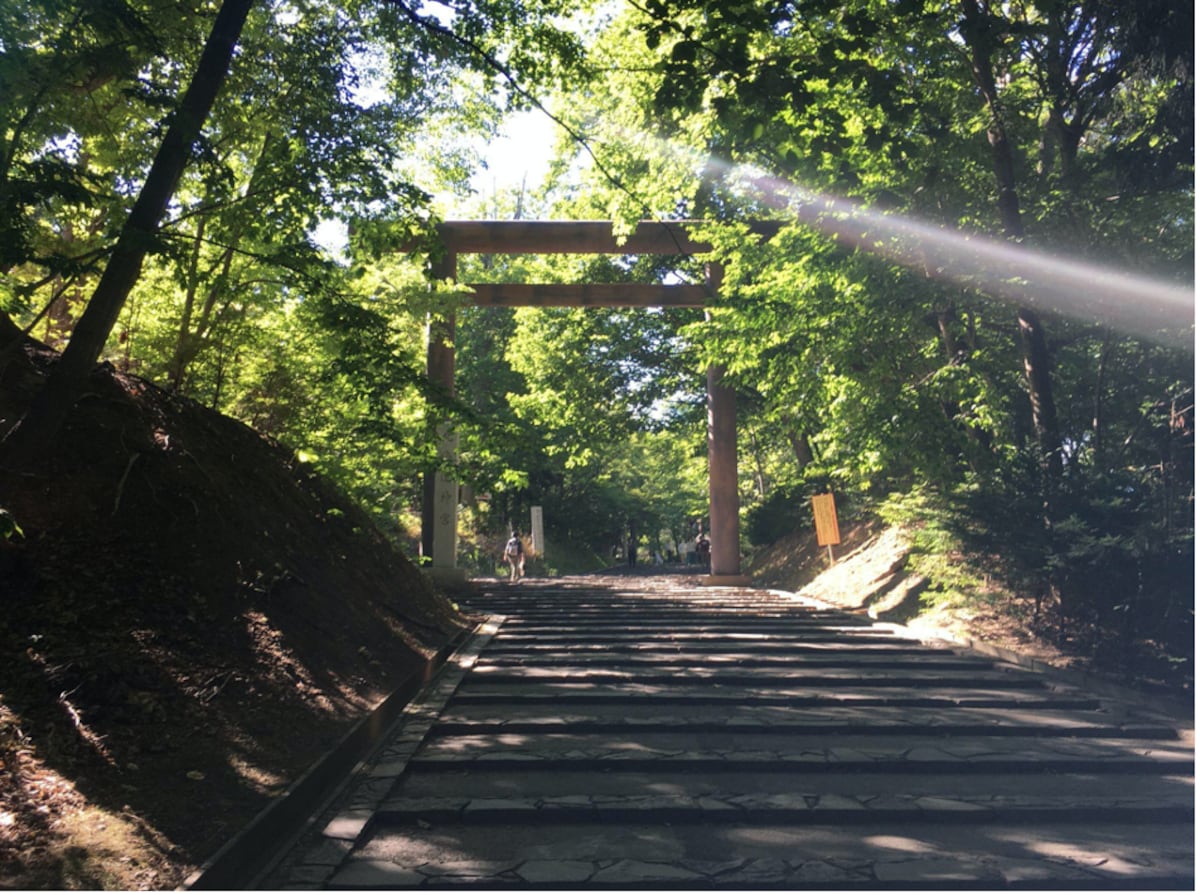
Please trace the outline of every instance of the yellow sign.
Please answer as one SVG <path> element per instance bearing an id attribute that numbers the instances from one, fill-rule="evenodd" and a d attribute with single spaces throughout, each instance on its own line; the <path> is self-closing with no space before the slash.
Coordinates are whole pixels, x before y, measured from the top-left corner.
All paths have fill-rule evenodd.
<path id="1" fill-rule="evenodd" d="M 840 536 L 833 493 L 812 496 L 812 502 L 817 534 L 817 542 L 819 546 L 826 546 L 840 544 Z"/>

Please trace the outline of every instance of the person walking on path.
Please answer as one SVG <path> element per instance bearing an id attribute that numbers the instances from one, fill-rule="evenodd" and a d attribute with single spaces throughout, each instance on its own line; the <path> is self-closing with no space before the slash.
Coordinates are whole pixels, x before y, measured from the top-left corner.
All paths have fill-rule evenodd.
<path id="1" fill-rule="evenodd" d="M 711 545 L 709 540 L 702 531 L 696 538 L 696 546 L 697 562 L 707 570 L 709 566 L 711 551 Z"/>
<path id="2" fill-rule="evenodd" d="M 525 556 L 522 543 L 518 534 L 514 529 L 505 547 L 504 556 L 510 567 L 510 582 L 517 582 L 524 574 Z"/>

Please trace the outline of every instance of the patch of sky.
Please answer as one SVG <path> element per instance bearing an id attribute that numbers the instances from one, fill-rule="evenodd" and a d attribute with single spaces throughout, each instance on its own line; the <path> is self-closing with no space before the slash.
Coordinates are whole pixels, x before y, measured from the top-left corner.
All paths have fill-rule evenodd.
<path id="1" fill-rule="evenodd" d="M 43 158 L 52 157 L 74 165 L 78 161 L 82 143 L 80 137 L 73 131 L 62 135 L 54 137 L 46 142 L 39 156 Z"/>
<path id="2" fill-rule="evenodd" d="M 478 192 L 485 194 L 537 183 L 546 175 L 553 155 L 556 124 L 539 110 L 526 110 L 510 115 L 502 125 L 496 137 L 483 147 L 482 153 L 484 164 L 471 180 L 472 187 Z"/>
<path id="3" fill-rule="evenodd" d="M 495 138 L 478 146 L 483 164 L 470 179 L 471 193 L 485 197 L 532 187 L 546 176 L 552 158 L 556 125 L 541 112 L 532 110 L 514 113 L 501 126 Z M 346 225 L 341 220 L 327 219 L 320 222 L 311 235 L 317 244 L 336 257 L 344 256 L 348 241 Z M 440 193 L 435 198 L 445 218 L 450 219 L 464 214 L 462 201 L 448 193 Z"/>

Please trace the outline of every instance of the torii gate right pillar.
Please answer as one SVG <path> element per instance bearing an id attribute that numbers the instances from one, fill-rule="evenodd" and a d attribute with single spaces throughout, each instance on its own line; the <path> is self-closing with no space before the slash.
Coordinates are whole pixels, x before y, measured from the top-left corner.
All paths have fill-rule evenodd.
<path id="1" fill-rule="evenodd" d="M 716 586 L 745 586 L 751 583 L 740 571 L 739 513 L 737 454 L 736 394 L 733 388 L 723 383 L 725 368 L 713 365 L 709 367 L 707 375 L 708 423 L 707 428 L 711 547 L 711 573 L 704 583 Z M 708 284 L 714 295 L 720 289 L 722 272 L 719 265 L 711 264 L 708 271 Z"/>
<path id="2" fill-rule="evenodd" d="M 739 503 L 737 487 L 736 422 L 736 398 L 733 388 L 722 384 L 725 368 L 713 366 L 708 369 L 708 453 L 711 543 L 711 569 L 707 584 L 727 586 L 749 584 L 740 571 L 739 526 Z"/>

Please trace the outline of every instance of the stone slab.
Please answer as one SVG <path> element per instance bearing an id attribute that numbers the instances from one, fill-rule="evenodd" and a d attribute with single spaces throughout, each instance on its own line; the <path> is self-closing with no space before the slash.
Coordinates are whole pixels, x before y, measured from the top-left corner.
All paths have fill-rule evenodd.
<path id="1" fill-rule="evenodd" d="M 344 864 L 328 882 L 333 888 L 360 889 L 398 889 L 423 885 L 427 878 L 414 869 L 402 867 L 386 860 L 360 859 L 352 859 Z"/>

